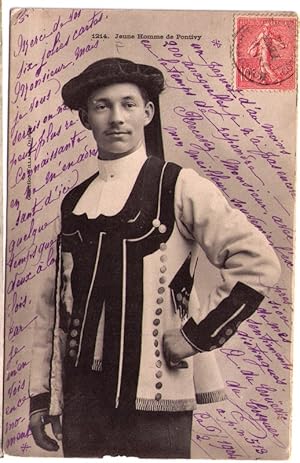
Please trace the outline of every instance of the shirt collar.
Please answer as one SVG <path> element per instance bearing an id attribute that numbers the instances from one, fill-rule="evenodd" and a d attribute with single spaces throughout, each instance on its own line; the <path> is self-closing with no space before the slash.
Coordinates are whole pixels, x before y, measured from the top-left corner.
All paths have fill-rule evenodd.
<path id="1" fill-rule="evenodd" d="M 106 160 L 98 159 L 99 179 L 105 181 L 116 180 L 124 178 L 136 177 L 145 161 L 147 159 L 147 155 L 143 144 L 141 147 L 132 153 L 119 159 L 110 160 Z"/>

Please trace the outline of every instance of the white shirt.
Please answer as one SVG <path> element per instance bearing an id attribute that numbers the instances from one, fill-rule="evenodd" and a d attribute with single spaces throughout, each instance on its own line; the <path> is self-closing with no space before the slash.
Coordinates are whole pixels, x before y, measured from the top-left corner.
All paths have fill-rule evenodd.
<path id="1" fill-rule="evenodd" d="M 138 175 L 143 165 L 147 158 L 145 147 L 143 146 L 134 152 L 119 159 L 111 160 L 106 160 L 98 159 L 99 174 L 88 187 L 74 208 L 73 212 L 78 215 L 86 213 L 89 218 L 95 218 L 102 214 L 108 216 L 113 216 L 120 212 L 124 206 L 129 196 L 136 181 Z"/>

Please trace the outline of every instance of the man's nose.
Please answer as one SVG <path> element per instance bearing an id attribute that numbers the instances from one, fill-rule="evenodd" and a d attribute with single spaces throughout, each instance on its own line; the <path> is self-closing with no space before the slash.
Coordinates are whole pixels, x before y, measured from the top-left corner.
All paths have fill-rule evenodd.
<path id="1" fill-rule="evenodd" d="M 121 106 L 122 105 L 114 105 L 113 107 L 112 105 L 110 116 L 110 122 L 114 124 L 123 124 L 124 122 L 124 112 Z"/>

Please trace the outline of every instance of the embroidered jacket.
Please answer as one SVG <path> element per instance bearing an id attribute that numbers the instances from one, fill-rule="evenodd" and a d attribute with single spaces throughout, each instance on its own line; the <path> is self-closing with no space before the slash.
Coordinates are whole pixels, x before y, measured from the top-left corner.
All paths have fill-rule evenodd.
<path id="1" fill-rule="evenodd" d="M 73 189 L 62 202 L 62 229 L 58 241 L 58 259 L 56 297 L 56 315 L 40 313 L 37 322 L 37 332 L 31 368 L 32 372 L 30 389 L 31 412 L 50 407 L 50 414 L 60 414 L 63 408 L 62 375 L 72 378 L 75 371 L 95 370 L 102 375 L 108 392 L 107 400 L 113 408 L 129 403 L 139 410 L 164 411 L 192 410 L 199 403 L 225 399 L 213 350 L 223 345 L 236 331 L 239 325 L 257 309 L 268 289 L 277 282 L 280 270 L 277 257 L 263 235 L 251 225 L 240 211 L 232 208 L 214 185 L 191 170 L 150 157 L 144 164 L 124 207 L 114 216 L 101 215 L 91 220 L 86 214 L 74 215 L 74 208 L 97 174 Z M 162 342 L 164 332 L 171 329 L 180 329 L 185 339 L 200 352 L 187 360 L 188 369 L 170 369 L 164 360 Z M 200 307 L 194 284 L 194 280 L 200 245 L 210 262 L 221 270 L 222 282 L 211 295 L 205 307 Z"/>

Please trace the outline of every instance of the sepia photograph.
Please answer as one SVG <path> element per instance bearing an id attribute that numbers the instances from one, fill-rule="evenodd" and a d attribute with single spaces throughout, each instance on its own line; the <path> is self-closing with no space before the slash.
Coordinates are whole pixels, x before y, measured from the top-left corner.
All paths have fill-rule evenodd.
<path id="1" fill-rule="evenodd" d="M 120 456 L 146 458 L 281 460 L 290 458 L 292 347 L 297 71 L 297 14 L 292 12 L 234 11 L 196 11 L 27 7 L 10 10 L 7 188 L 3 426 L 3 451 L 9 455 L 33 457 L 89 457 Z"/>

